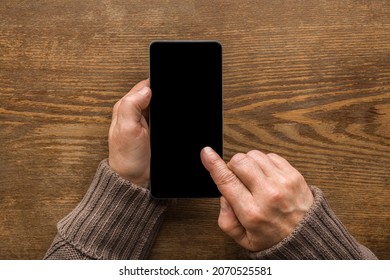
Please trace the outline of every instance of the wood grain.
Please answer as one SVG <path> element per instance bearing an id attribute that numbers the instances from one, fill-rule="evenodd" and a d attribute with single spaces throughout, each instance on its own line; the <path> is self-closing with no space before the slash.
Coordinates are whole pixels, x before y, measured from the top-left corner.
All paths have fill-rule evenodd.
<path id="1" fill-rule="evenodd" d="M 321 187 L 333 209 L 357 240 L 370 248 L 382 259 L 390 259 L 390 3 L 386 1 L 204 1 L 46 0 L 29 1 L 3 0 L 0 6 L 0 259 L 41 259 L 56 233 L 55 224 L 80 201 L 92 178 L 99 161 L 107 157 L 107 135 L 113 104 L 138 81 L 148 76 L 148 45 L 154 39 L 219 39 L 224 49 L 224 119 L 225 156 L 227 160 L 236 152 L 259 149 L 265 152 L 275 152 L 287 158 L 305 177 L 309 183 Z M 152 251 L 152 259 L 227 259 L 246 258 L 244 252 L 219 230 L 216 222 L 219 209 L 218 200 L 190 200 L 181 200 L 171 209 Z"/>

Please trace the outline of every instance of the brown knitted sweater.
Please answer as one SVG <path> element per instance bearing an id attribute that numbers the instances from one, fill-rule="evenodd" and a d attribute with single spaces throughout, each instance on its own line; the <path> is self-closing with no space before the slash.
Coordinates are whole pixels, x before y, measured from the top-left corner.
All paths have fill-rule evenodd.
<path id="1" fill-rule="evenodd" d="M 57 224 L 58 233 L 46 254 L 44 259 L 143 259 L 147 258 L 168 206 L 169 200 L 156 200 L 151 197 L 149 190 L 136 186 L 123 179 L 110 168 L 106 159 L 100 163 L 93 181 L 85 196 L 77 207 Z M 357 242 L 348 232 L 329 207 L 321 191 L 313 186 L 312 190 L 315 198 L 315 202 L 302 221 L 292 233 L 278 244 L 266 250 L 248 254 L 255 259 L 376 259 L 375 255 L 369 250 Z"/>

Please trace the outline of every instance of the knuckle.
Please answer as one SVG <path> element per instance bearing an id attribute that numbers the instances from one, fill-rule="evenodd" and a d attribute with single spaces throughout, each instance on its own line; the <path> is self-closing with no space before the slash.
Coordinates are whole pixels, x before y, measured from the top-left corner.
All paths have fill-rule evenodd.
<path id="1" fill-rule="evenodd" d="M 278 178 L 278 185 L 283 188 L 289 188 L 291 186 L 292 178 L 290 175 L 289 178 L 287 178 L 283 176 L 282 176 Z"/>
<path id="2" fill-rule="evenodd" d="M 259 152 L 261 151 L 256 150 L 252 150 L 246 153 L 248 154 L 246 155 L 255 157 L 258 156 L 263 156 L 263 153 Z"/>
<path id="3" fill-rule="evenodd" d="M 236 153 L 231 159 L 229 163 L 229 166 L 234 167 L 232 168 L 237 167 L 241 165 L 246 164 L 246 163 L 248 159 L 246 154 L 240 153 Z"/>
<path id="4" fill-rule="evenodd" d="M 227 232 L 229 232 L 233 230 L 234 229 L 234 225 L 226 219 L 220 216 L 218 219 L 218 225 L 222 231 Z"/>
<path id="5" fill-rule="evenodd" d="M 122 98 L 122 102 L 123 104 L 124 110 L 137 110 L 141 111 L 141 106 L 138 98 L 137 97 L 137 96 L 130 94 L 128 94 Z"/>
<path id="6" fill-rule="evenodd" d="M 301 173 L 297 172 L 295 172 L 292 177 L 292 179 L 295 184 L 299 184 L 302 183 L 302 182 L 304 179 Z"/>
<path id="7" fill-rule="evenodd" d="M 115 103 L 113 111 L 117 113 L 117 114 L 121 114 L 126 111 L 127 111 L 134 106 L 134 101 L 130 95 L 124 95 L 120 100 Z"/>
<path id="8" fill-rule="evenodd" d="M 268 200 L 271 204 L 276 205 L 277 205 L 283 202 L 285 198 L 284 194 L 280 189 L 276 188 L 272 188 L 268 193 Z"/>
<path id="9" fill-rule="evenodd" d="M 303 179 L 304 180 L 302 175 L 298 172 L 291 172 L 293 173 L 289 174 L 288 178 L 284 177 L 281 178 L 280 181 L 281 186 L 285 188 L 286 189 L 293 189 L 297 187 L 302 184 Z"/>
<path id="10" fill-rule="evenodd" d="M 133 104 L 133 99 L 132 95 L 128 94 L 126 95 L 122 98 L 122 100 L 123 104 L 127 105 L 129 104 Z"/>
<path id="11" fill-rule="evenodd" d="M 279 159 L 280 157 L 278 154 L 274 153 L 268 153 L 267 156 L 275 159 Z"/>
<path id="12" fill-rule="evenodd" d="M 140 129 L 141 129 L 140 126 L 132 121 L 127 121 L 129 122 L 118 122 L 117 127 L 117 133 L 122 137 L 128 135 L 136 135 L 138 134 Z"/>

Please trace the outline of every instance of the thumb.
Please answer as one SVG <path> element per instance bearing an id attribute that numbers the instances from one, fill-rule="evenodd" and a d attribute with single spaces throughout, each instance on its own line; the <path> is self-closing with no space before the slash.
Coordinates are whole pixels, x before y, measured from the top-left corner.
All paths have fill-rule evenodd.
<path id="1" fill-rule="evenodd" d="M 112 118 L 112 125 L 116 124 L 118 119 L 118 115 L 121 114 L 120 118 L 123 118 L 123 114 L 128 111 L 129 103 L 134 103 L 134 98 L 129 97 L 137 93 L 142 96 L 145 90 L 144 88 L 149 88 L 149 94 L 147 91 L 145 98 L 141 98 L 141 105 L 137 105 L 138 109 L 136 108 L 132 110 L 137 112 L 137 110 L 144 108 L 146 109 L 150 101 L 151 96 L 150 95 L 149 80 L 147 79 L 139 82 L 124 96 L 119 100 L 116 103 L 113 109 Z M 137 104 L 140 103 L 136 101 L 135 103 Z M 144 102 L 142 102 L 142 99 L 144 99 Z M 136 119 L 139 117 L 138 115 Z M 131 106 L 134 107 L 134 105 Z"/>
<path id="2" fill-rule="evenodd" d="M 151 96 L 151 91 L 149 87 L 145 86 L 137 90 L 131 90 L 127 95 L 123 97 L 119 105 L 118 112 L 118 116 L 122 117 L 128 121 L 135 121 L 139 122 L 143 116 L 143 111 L 146 110 L 150 102 Z"/>

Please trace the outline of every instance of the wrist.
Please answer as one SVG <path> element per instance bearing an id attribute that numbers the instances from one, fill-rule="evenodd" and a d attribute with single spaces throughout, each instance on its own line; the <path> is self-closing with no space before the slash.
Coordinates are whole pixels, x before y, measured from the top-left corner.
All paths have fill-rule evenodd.
<path id="1" fill-rule="evenodd" d="M 122 178 L 133 184 L 141 187 L 146 188 L 149 186 L 149 168 L 145 168 L 141 169 L 138 165 L 135 169 L 133 165 L 129 165 L 125 163 L 119 162 L 119 164 L 117 160 L 109 158 L 108 160 L 108 164 L 112 170 Z"/>

